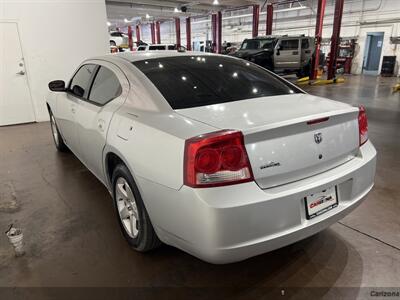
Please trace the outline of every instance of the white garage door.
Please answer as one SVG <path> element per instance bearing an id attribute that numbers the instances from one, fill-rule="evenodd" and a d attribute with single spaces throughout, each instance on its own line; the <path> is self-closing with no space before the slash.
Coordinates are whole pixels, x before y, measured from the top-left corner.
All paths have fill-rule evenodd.
<path id="1" fill-rule="evenodd" d="M 35 120 L 30 91 L 26 74 L 25 63 L 23 57 L 17 25 L 16 23 L 0 21 L 0 126 L 32 122 Z"/>

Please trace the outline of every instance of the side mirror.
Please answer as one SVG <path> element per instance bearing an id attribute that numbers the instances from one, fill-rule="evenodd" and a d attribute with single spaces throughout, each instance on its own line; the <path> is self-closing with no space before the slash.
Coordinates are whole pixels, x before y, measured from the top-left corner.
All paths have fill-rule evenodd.
<path id="1" fill-rule="evenodd" d="M 54 80 L 56 81 L 51 81 L 48 85 L 48 86 L 51 91 L 58 92 L 64 92 L 66 90 L 65 87 L 65 82 L 62 80 Z"/>
<path id="2" fill-rule="evenodd" d="M 72 93 L 77 96 L 79 97 L 83 97 L 85 92 L 83 88 L 77 85 L 75 85 L 72 90 Z"/>

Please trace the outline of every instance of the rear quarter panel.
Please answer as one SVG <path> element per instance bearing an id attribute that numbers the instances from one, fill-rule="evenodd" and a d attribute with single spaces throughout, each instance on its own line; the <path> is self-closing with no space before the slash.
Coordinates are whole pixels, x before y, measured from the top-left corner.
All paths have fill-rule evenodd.
<path id="1" fill-rule="evenodd" d="M 134 177 L 140 177 L 176 190 L 180 189 L 183 183 L 183 166 L 185 139 L 207 132 L 215 131 L 215 128 L 205 124 L 185 118 L 173 112 L 166 114 L 154 112 L 148 112 L 127 110 L 123 108 L 115 114 L 109 129 L 107 146 L 104 152 L 105 157 L 110 152 L 114 152 L 124 160 Z"/>

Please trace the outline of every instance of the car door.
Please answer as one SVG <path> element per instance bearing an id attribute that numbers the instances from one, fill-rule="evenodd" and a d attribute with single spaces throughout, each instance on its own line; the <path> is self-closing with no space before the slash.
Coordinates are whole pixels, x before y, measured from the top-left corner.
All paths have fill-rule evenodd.
<path id="1" fill-rule="evenodd" d="M 112 63 L 102 62 L 98 62 L 98 66 L 87 98 L 80 101 L 76 112 L 76 120 L 79 145 L 79 151 L 82 157 L 81 160 L 103 183 L 105 179 L 103 168 L 103 150 L 106 144 L 108 128 L 114 113 L 124 102 L 129 92 L 129 83 L 126 77 L 120 69 Z"/>
<path id="2" fill-rule="evenodd" d="M 282 38 L 277 44 L 275 50 L 274 57 L 274 61 L 275 69 L 289 69 L 291 70 L 300 68 L 300 60 L 301 52 L 299 48 L 300 47 L 299 38 Z"/>
<path id="3" fill-rule="evenodd" d="M 65 143 L 66 143 L 72 152 L 79 157 L 80 157 L 78 146 L 76 127 L 76 122 L 75 124 L 77 106 L 80 100 L 85 98 L 88 95 L 90 83 L 96 69 L 96 65 L 92 64 L 84 64 L 76 71 L 69 83 L 66 93 L 61 93 L 57 95 L 57 108 L 55 117 Z"/>
<path id="4" fill-rule="evenodd" d="M 301 66 L 303 66 L 309 62 L 311 58 L 312 54 L 312 49 L 313 47 L 312 42 L 313 42 L 311 38 L 306 37 L 301 39 Z"/>

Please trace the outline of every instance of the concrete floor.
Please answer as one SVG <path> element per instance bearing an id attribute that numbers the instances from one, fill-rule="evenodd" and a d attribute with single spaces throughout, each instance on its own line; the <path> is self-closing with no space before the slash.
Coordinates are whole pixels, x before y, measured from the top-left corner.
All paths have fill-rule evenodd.
<path id="1" fill-rule="evenodd" d="M 90 296 L 123 295 L 177 299 L 230 297 L 235 299 L 290 298 L 317 298 L 336 299 L 341 297 L 366 299 L 371 291 L 364 287 L 399 287 L 400 281 L 400 94 L 391 95 L 390 88 L 397 79 L 353 76 L 348 78 L 345 84 L 304 88 L 311 93 L 350 103 L 366 105 L 369 119 L 369 134 L 378 151 L 378 162 L 375 188 L 361 206 L 339 223 L 313 237 L 290 246 L 239 263 L 227 265 L 213 265 L 205 263 L 175 248 L 164 246 L 150 254 L 140 254 L 132 251 L 122 237 L 114 213 L 110 195 L 91 173 L 71 154 L 57 153 L 53 144 L 48 123 L 41 123 L 0 128 L 0 228 L 3 233 L 11 222 L 23 227 L 27 252 L 24 257 L 15 258 L 4 234 L 0 234 L 0 287 L 129 287 L 133 289 L 90 289 Z M 54 294 L 62 296 L 89 291 L 77 289 L 0 289 L 0 299 L 8 299 L 14 293 L 50 297 Z"/>

